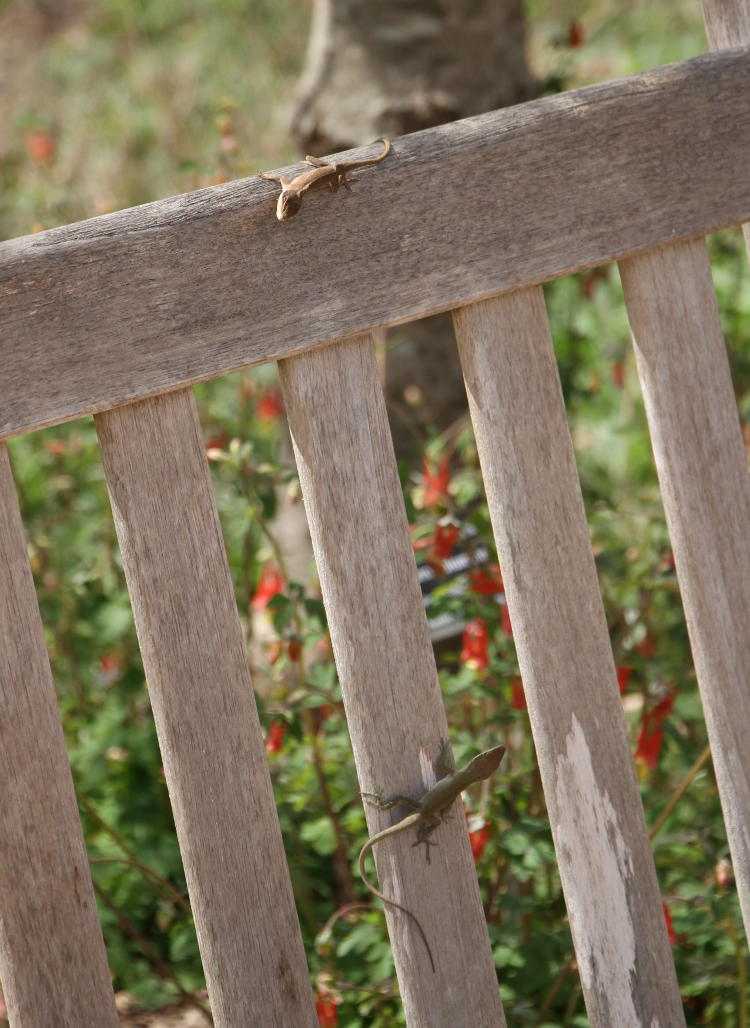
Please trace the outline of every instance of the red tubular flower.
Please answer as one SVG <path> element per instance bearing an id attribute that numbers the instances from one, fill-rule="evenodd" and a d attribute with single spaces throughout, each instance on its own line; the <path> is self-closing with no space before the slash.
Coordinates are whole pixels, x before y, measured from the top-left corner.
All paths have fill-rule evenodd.
<path id="1" fill-rule="evenodd" d="M 501 606 L 501 625 L 504 632 L 508 635 L 512 637 L 513 633 L 509 610 L 507 602 Z"/>
<path id="2" fill-rule="evenodd" d="M 673 687 L 665 698 L 648 711 L 644 711 L 641 729 L 634 758 L 652 769 L 657 767 L 664 731 L 664 724 L 674 704 L 676 697 L 676 691 Z"/>
<path id="3" fill-rule="evenodd" d="M 617 666 L 617 676 L 619 688 L 621 695 L 625 691 L 633 671 L 632 667 L 622 666 Z"/>
<path id="4" fill-rule="evenodd" d="M 568 28 L 568 44 L 571 48 L 575 48 L 579 47 L 583 44 L 585 37 L 584 29 L 582 24 L 577 18 L 570 21 Z"/>
<path id="5" fill-rule="evenodd" d="M 476 862 L 479 860 L 483 853 L 490 836 L 490 829 L 489 824 L 485 822 L 483 826 L 469 833 L 470 844 L 473 858 Z"/>
<path id="6" fill-rule="evenodd" d="M 662 901 L 663 909 L 670 945 L 674 946 L 678 940 L 673 928 L 671 913 L 667 904 L 666 901 Z"/>
<path id="7" fill-rule="evenodd" d="M 445 559 L 451 556 L 459 536 L 459 530 L 458 526 L 452 523 L 436 525 L 433 541 L 433 552 L 435 557 L 441 560 Z"/>
<path id="8" fill-rule="evenodd" d="M 256 419 L 261 422 L 272 423 L 278 419 L 283 409 L 281 396 L 278 390 L 274 388 L 268 388 L 261 396 L 256 404 L 255 413 Z"/>
<path id="9" fill-rule="evenodd" d="M 435 468 L 431 467 L 426 456 L 423 461 L 423 477 L 425 490 L 424 503 L 426 507 L 434 507 L 445 503 L 448 498 L 448 488 L 450 480 L 450 456 L 446 455 L 439 460 Z"/>
<path id="10" fill-rule="evenodd" d="M 503 593 L 503 584 L 499 564 L 492 564 L 485 568 L 475 569 L 470 572 L 470 587 L 472 591 L 479 594 L 492 595 Z"/>
<path id="11" fill-rule="evenodd" d="M 270 754 L 279 752 L 281 750 L 286 729 L 286 723 L 281 721 L 275 721 L 270 724 L 265 746 L 266 752 Z"/>
<path id="12" fill-rule="evenodd" d="M 511 708 L 518 710 L 527 710 L 527 705 L 521 677 L 517 677 L 512 680 L 511 685 L 512 690 L 511 695 Z"/>
<path id="13" fill-rule="evenodd" d="M 484 619 L 478 618 L 466 624 L 463 634 L 460 658 L 461 662 L 472 669 L 486 669 L 489 665 L 489 657 L 488 653 L 489 635 Z"/>
<path id="14" fill-rule="evenodd" d="M 56 150 L 56 139 L 48 132 L 40 130 L 31 130 L 26 133 L 25 142 L 26 150 L 29 157 L 34 163 L 39 165 L 51 163 L 55 156 Z"/>
<path id="15" fill-rule="evenodd" d="M 283 591 L 284 583 L 283 577 L 280 570 L 272 565 L 266 565 L 262 570 L 259 582 L 255 593 L 251 601 L 252 608 L 256 610 L 265 610 L 272 598 Z"/>
<path id="16" fill-rule="evenodd" d="M 321 1028 L 337 1028 L 338 1023 L 335 1000 L 331 993 L 326 991 L 320 991 L 316 997 L 316 1011 Z"/>

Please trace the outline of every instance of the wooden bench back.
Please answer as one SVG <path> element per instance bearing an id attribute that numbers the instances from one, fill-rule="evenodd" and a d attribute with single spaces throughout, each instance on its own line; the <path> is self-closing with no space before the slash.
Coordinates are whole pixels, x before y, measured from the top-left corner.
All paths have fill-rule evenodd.
<path id="1" fill-rule="evenodd" d="M 94 413 L 216 1025 L 304 1026 L 317 1022 L 238 618 L 191 385 L 243 366 L 277 359 L 361 787 L 416 793 L 427 785 L 446 724 L 371 339 L 373 329 L 451 309 L 589 1017 L 593 1025 L 680 1025 L 684 1019 L 633 765 L 540 282 L 583 268 L 618 259 L 746 927 L 750 921 L 750 779 L 743 735 L 750 684 L 750 501 L 744 451 L 703 235 L 750 219 L 750 49 L 726 51 L 400 138 L 389 160 L 359 183 L 356 202 L 311 204 L 288 225 L 275 222 L 271 186 L 255 177 L 0 244 L 0 437 Z M 112 988 L 8 455 L 0 443 L 0 972 L 13 1025 L 115 1026 Z M 386 911 L 407 1018 L 420 1027 L 505 1024 L 470 850 L 460 823 L 447 823 L 429 873 L 400 838 L 377 863 L 384 892 L 408 899 L 430 938 L 439 975 L 435 978 L 412 922 Z M 707 13 L 715 47 L 750 42 L 750 14 L 717 2 Z"/>

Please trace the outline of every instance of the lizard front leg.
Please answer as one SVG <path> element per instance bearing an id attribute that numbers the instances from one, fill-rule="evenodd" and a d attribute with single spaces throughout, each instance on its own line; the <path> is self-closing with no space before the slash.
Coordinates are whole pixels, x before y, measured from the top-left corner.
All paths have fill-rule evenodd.
<path id="1" fill-rule="evenodd" d="M 441 743 L 441 749 L 436 764 L 439 779 L 446 777 L 455 771 L 455 762 L 452 756 L 450 742 L 444 739 Z"/>
<path id="2" fill-rule="evenodd" d="M 259 177 L 272 181 L 278 181 L 283 189 L 288 188 L 292 181 L 287 176 L 281 175 L 275 175 L 268 173 L 259 173 Z"/>
<path id="3" fill-rule="evenodd" d="M 410 797 L 401 795 L 396 795 L 387 799 L 380 793 L 361 792 L 361 796 L 365 799 L 368 804 L 376 807 L 382 810 L 386 810 L 398 805 L 402 805 L 408 809 L 419 812 L 420 806 L 419 802 Z"/>

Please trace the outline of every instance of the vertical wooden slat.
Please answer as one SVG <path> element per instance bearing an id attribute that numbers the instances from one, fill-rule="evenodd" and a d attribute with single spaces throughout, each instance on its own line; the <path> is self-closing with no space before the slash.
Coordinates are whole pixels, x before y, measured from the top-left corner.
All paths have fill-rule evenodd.
<path id="1" fill-rule="evenodd" d="M 280 363 L 280 375 L 361 786 L 363 790 L 420 795 L 434 780 L 433 766 L 447 729 L 372 342 L 367 335 Z M 374 850 L 382 891 L 413 911 L 423 924 L 437 967 L 433 974 L 422 940 L 409 917 L 385 907 L 408 1024 L 425 1028 L 454 1028 L 458 1025 L 505 1025 L 504 1017 L 463 816 L 457 804 L 455 819 L 439 828 L 430 866 L 414 846 L 414 832 L 395 836 Z M 366 807 L 371 832 L 392 822 L 394 816 Z"/>
<path id="2" fill-rule="evenodd" d="M 454 312 L 454 322 L 535 742 L 588 1013 L 593 1026 L 680 1025 L 684 1022 L 656 877 L 619 696 L 614 665 L 542 292 L 535 286 Z"/>
<path id="3" fill-rule="evenodd" d="M 705 26 L 710 49 L 716 50 L 750 45 L 750 2 L 746 0 L 702 0 Z M 747 249 L 750 255 L 750 222 L 746 222 L 742 227 Z"/>
<path id="4" fill-rule="evenodd" d="M 750 490 L 743 442 L 705 242 L 701 239 L 664 247 L 621 263 L 620 269 L 658 473 L 707 726 L 746 931 L 750 937 L 750 763 L 747 740 L 750 706 Z"/>
<path id="5" fill-rule="evenodd" d="M 0 975 L 12 1025 L 21 1028 L 96 1028 L 118 1024 L 108 967 L 44 637 L 7 451 L 0 443 Z"/>
<path id="6" fill-rule="evenodd" d="M 215 1023 L 220 1026 L 265 1025 L 282 1027 L 316 1024 L 308 975 L 230 576 L 192 391 L 184 390 L 97 415 L 96 423 L 186 875 Z"/>
<path id="7" fill-rule="evenodd" d="M 707 37 L 711 51 L 742 46 L 750 42 L 750 4 L 745 0 L 702 0 Z"/>

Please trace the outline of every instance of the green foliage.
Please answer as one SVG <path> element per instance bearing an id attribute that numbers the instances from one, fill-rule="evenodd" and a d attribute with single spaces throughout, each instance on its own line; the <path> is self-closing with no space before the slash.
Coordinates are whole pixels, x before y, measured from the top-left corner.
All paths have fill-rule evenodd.
<path id="1" fill-rule="evenodd" d="M 14 118 L 12 141 L 3 161 L 0 235 L 12 235 L 249 172 L 278 150 L 277 97 L 299 65 L 305 29 L 293 0 L 98 0 L 84 23 L 47 43 L 36 95 Z M 202 974 L 158 747 L 92 423 L 88 419 L 11 441 L 10 448 L 115 984 L 146 1005 L 161 1005 L 201 986 Z M 324 612 L 314 584 L 291 581 L 273 530 L 281 493 L 300 494 L 280 423 L 274 371 L 264 368 L 202 385 L 197 392 L 240 616 L 246 632 L 283 835 L 316 993 L 336 997 L 339 1025 L 383 1028 L 403 1023 L 384 919 L 351 873 L 366 831 Z M 635 752 L 645 716 L 674 694 L 654 766 L 638 759 L 644 805 L 652 826 L 703 751 L 706 737 L 616 270 L 607 267 L 550 283 L 545 291 L 614 652 L 627 686 L 622 700 Z M 434 588 L 429 614 L 482 625 L 463 654 L 460 641 L 438 647 L 439 672 L 458 762 L 501 739 L 510 755 L 493 789 L 471 791 L 466 801 L 492 949 L 510 1024 L 586 1025 L 566 916 L 509 625 L 494 593 L 479 591 L 469 572 Z M 714 777 L 705 763 L 654 838 L 661 890 L 672 916 L 676 965 L 690 1025 L 747 1025 L 746 952 Z M 676 3 L 654 5 L 625 22 L 624 5 L 576 6 L 589 35 L 575 55 L 561 49 L 569 36 L 548 4 L 535 0 L 536 36 L 547 81 L 568 87 L 599 61 L 614 75 L 701 51 L 699 31 Z M 496 559 L 471 428 L 466 420 L 445 436 L 424 436 L 424 453 L 433 475 L 445 460 L 444 489 L 403 463 L 399 468 L 419 562 L 442 568 L 435 527 L 458 529 L 470 554 L 485 548 Z M 714 272 L 741 418 L 750 422 L 750 288 L 740 236 L 730 230 L 711 239 Z"/>

